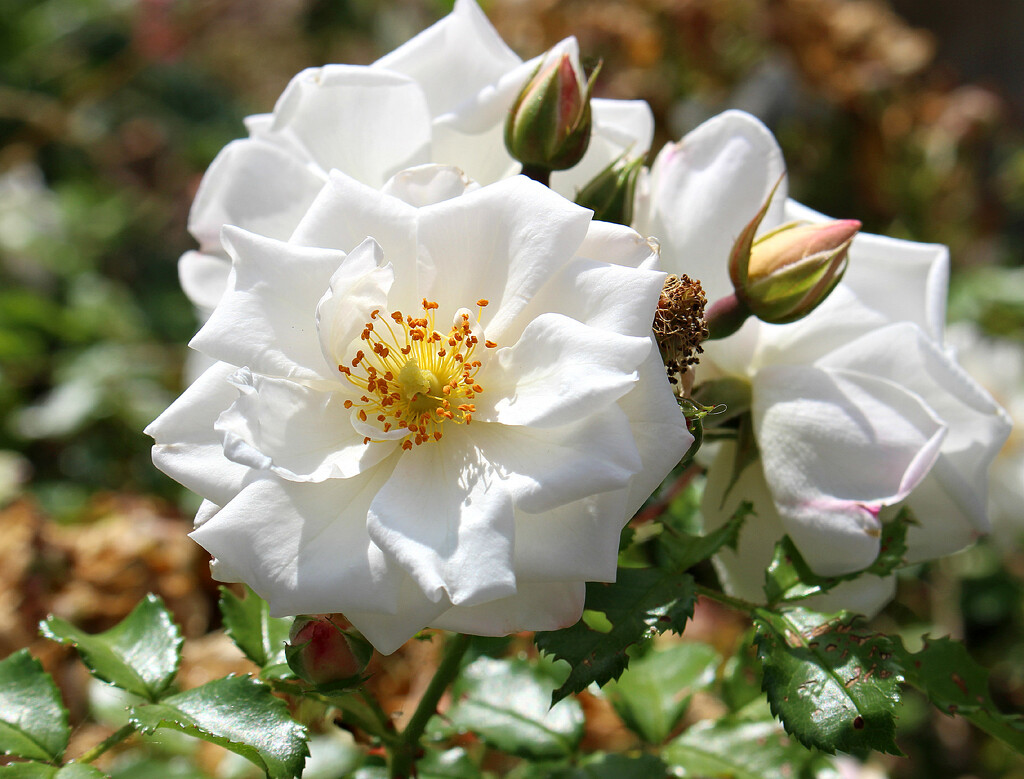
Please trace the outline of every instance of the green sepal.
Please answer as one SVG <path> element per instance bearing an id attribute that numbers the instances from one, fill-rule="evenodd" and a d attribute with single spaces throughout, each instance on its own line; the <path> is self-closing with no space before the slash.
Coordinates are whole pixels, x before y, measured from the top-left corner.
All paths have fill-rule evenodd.
<path id="1" fill-rule="evenodd" d="M 758 230 L 784 178 L 784 173 L 775 184 L 760 209 L 740 233 L 731 249 L 728 268 L 731 282 L 738 294 L 747 285 L 751 250 Z"/>
<path id="2" fill-rule="evenodd" d="M 628 226 L 633 222 L 633 206 L 637 181 L 643 166 L 643 156 L 629 159 L 627 149 L 599 173 L 578 192 L 574 202 L 594 211 L 594 219 Z"/>
<path id="3" fill-rule="evenodd" d="M 33 760 L 56 762 L 62 758 L 69 739 L 68 713 L 63 705 L 60 694 L 51 676 L 43 670 L 41 663 L 23 648 L 0 662 L 0 753 Z"/>
<path id="4" fill-rule="evenodd" d="M 141 731 L 150 734 L 163 726 L 221 746 L 244 757 L 265 772 L 268 779 L 288 779 L 300 777 L 308 750 L 306 745 L 307 735 L 303 727 L 291 719 L 284 701 L 274 696 L 267 686 L 251 678 L 231 676 L 164 698 L 161 702 L 132 707 L 130 722 Z"/>
<path id="5" fill-rule="evenodd" d="M 763 687 L 773 714 L 780 720 L 787 731 L 805 745 L 832 754 L 839 750 L 864 758 L 871 750 L 898 755 L 902 754 L 895 742 L 895 712 L 900 700 L 901 667 L 893 657 L 895 646 L 889 637 L 868 631 L 857 622 L 857 616 L 843 612 L 833 615 L 824 615 L 802 609 L 777 614 L 760 608 L 753 613 L 758 657 L 763 667 Z"/>
<path id="6" fill-rule="evenodd" d="M 150 701 L 156 701 L 169 690 L 179 667 L 183 640 L 180 630 L 159 597 L 149 593 L 119 625 L 101 633 L 90 634 L 75 627 L 65 620 L 51 615 L 40 626 L 41 634 L 55 641 L 74 646 L 91 673 L 101 679 Z"/>

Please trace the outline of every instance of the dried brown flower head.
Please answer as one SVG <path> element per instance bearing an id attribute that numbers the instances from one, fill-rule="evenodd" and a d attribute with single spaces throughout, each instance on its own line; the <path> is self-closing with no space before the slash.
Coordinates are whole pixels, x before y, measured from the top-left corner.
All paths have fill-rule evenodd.
<path id="1" fill-rule="evenodd" d="M 672 274 L 666 278 L 653 322 L 653 331 L 664 361 L 669 379 L 673 384 L 677 384 L 679 377 L 688 367 L 699 363 L 698 355 L 703 352 L 701 344 L 709 335 L 704 319 L 706 297 L 700 282 L 685 275 L 679 276 Z"/>

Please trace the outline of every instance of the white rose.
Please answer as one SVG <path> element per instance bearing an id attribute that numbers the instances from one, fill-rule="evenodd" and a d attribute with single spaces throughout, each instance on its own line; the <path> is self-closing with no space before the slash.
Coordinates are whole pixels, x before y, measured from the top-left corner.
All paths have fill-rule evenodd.
<path id="1" fill-rule="evenodd" d="M 304 70 L 292 79 L 271 114 L 251 116 L 246 121 L 250 136 L 227 145 L 210 166 L 201 183 L 190 214 L 189 229 L 201 246 L 181 256 L 179 275 L 186 294 L 202 310 L 211 310 L 223 293 L 230 264 L 219 238 L 222 225 L 230 224 L 285 241 L 334 169 L 377 189 L 400 170 L 431 162 L 457 166 L 470 178 L 484 185 L 518 173 L 520 167 L 505 150 L 502 130 L 509 107 L 542 58 L 524 62 L 507 47 L 473 0 L 457 0 L 453 12 L 371 66 L 330 65 Z M 575 168 L 552 176 L 552 187 L 569 197 L 626 148 L 645 155 L 653 134 L 653 116 L 645 101 L 592 100 L 593 136 L 586 155 Z M 579 71 L 578 43 L 569 37 L 545 55 L 552 58 L 567 52 Z"/>
<path id="2" fill-rule="evenodd" d="M 157 466 L 205 498 L 193 537 L 215 557 L 217 578 L 247 582 L 281 614 L 341 612 L 380 650 L 388 653 L 426 625 L 485 635 L 564 627 L 579 619 L 586 582 L 614 580 L 620 529 L 693 442 L 669 387 L 649 329 L 665 274 L 648 269 L 657 257 L 650 244 L 629 228 L 591 221 L 591 213 L 521 176 L 474 190 L 453 168 L 429 166 L 402 173 L 380 191 L 335 171 L 286 242 L 228 226 L 222 235 L 233 265 L 227 291 L 191 345 L 217 362 L 149 427 Z"/>
<path id="3" fill-rule="evenodd" d="M 865 568 L 878 554 L 882 509 L 907 501 L 920 523 L 909 530 L 909 560 L 923 560 L 957 551 L 989 528 L 986 514 L 987 468 L 1010 431 L 1006 414 L 954 361 L 942 347 L 948 268 L 947 248 L 862 234 L 854 239 L 845 278 L 822 305 L 804 319 L 788 325 L 771 325 L 751 319 L 731 337 L 706 343 L 696 381 L 737 376 L 750 384 L 752 421 L 760 455 L 725 496 L 732 475 L 732 446 L 724 447 L 710 468 L 704 511 L 710 525 L 721 523 L 741 499 L 753 499 L 759 511 L 742 535 L 738 553 L 725 552 L 717 558 L 728 587 L 737 594 L 760 600 L 763 574 L 776 538 L 788 532 L 816 574 L 837 575 Z M 754 117 L 731 110 L 705 123 L 658 155 L 638 208 L 638 230 L 659 236 L 665 270 L 699 277 L 711 302 L 732 292 L 727 269 L 730 246 L 785 172 L 782 155 L 771 133 Z M 761 228 L 762 234 L 794 218 L 823 222 L 825 218 L 786 198 L 784 178 Z M 891 582 L 876 580 L 835 594 L 867 612 L 878 608 L 890 594 Z"/>

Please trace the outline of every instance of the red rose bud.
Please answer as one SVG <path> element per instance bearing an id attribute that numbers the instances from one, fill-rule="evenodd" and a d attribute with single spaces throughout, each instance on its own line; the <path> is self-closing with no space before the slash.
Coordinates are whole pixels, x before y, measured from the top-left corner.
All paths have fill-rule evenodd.
<path id="1" fill-rule="evenodd" d="M 559 57 L 546 57 L 518 95 L 507 117 L 505 127 L 505 144 L 510 154 L 524 165 L 524 173 L 569 169 L 581 160 L 589 144 L 592 124 L 590 102 L 591 92 L 600 67 L 597 68 L 586 83 L 582 81 L 579 70 L 566 52 Z"/>
<path id="2" fill-rule="evenodd" d="M 629 226 L 632 220 L 634 199 L 637 181 L 643 165 L 643 157 L 629 159 L 625 152 L 596 176 L 578 192 L 575 203 L 594 211 L 594 219 Z"/>
<path id="3" fill-rule="evenodd" d="M 374 652 L 372 645 L 339 614 L 301 615 L 294 620 L 286 647 L 286 659 L 293 672 L 305 681 L 318 686 L 351 684 L 357 682 Z"/>

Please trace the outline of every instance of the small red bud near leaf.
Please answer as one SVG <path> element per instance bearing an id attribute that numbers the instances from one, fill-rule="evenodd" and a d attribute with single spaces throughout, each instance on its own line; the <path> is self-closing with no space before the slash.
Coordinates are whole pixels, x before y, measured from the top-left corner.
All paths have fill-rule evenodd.
<path id="1" fill-rule="evenodd" d="M 293 672 L 305 681 L 318 686 L 355 684 L 374 653 L 370 643 L 339 614 L 322 615 L 299 615 L 293 623 L 286 648 L 286 658 Z"/>

